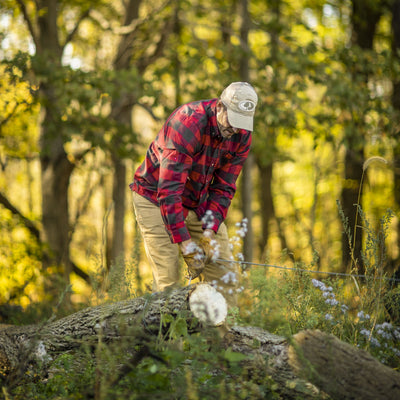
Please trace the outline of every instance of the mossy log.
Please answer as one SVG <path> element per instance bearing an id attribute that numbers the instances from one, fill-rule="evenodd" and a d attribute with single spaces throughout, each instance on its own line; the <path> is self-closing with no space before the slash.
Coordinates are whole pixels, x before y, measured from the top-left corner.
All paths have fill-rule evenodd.
<path id="1" fill-rule="evenodd" d="M 186 319 L 189 333 L 203 331 L 205 325 L 211 326 L 220 325 L 221 321 L 226 315 L 226 301 L 208 285 L 201 284 L 124 301 L 87 308 L 64 318 L 39 325 L 27 326 L 0 326 L 0 373 L 7 378 L 25 368 L 28 363 L 38 361 L 45 365 L 47 361 L 64 352 L 79 348 L 83 345 L 95 348 L 100 339 L 104 343 L 111 342 L 133 333 L 149 340 L 155 339 L 162 329 L 168 330 L 165 315 Z M 257 362 L 278 385 L 277 391 L 285 399 L 387 399 L 400 399 L 400 374 L 379 362 L 367 353 L 341 341 L 333 336 L 317 331 L 305 331 L 293 336 L 290 340 L 270 333 L 259 328 L 234 326 L 225 330 L 221 345 L 236 352 L 251 356 L 250 368 L 257 369 Z"/>

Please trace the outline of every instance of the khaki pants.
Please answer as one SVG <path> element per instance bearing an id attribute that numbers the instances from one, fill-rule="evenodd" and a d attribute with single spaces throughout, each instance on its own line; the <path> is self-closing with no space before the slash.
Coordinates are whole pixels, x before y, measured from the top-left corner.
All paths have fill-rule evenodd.
<path id="1" fill-rule="evenodd" d="M 144 241 L 144 245 L 147 257 L 152 269 L 153 277 L 153 291 L 161 291 L 167 288 L 178 287 L 180 280 L 180 254 L 178 244 L 171 243 L 169 236 L 166 231 L 159 207 L 155 205 L 145 198 L 133 191 L 133 203 L 137 221 Z M 210 283 L 224 295 L 230 307 L 236 306 L 238 279 L 237 263 L 217 261 L 206 265 L 204 271 L 199 277 L 201 281 Z M 215 238 L 219 246 L 219 259 L 228 260 L 232 259 L 226 225 L 222 223 Z M 188 215 L 185 221 L 187 227 L 193 240 L 198 242 L 203 234 L 202 223 L 193 211 L 189 211 Z"/>

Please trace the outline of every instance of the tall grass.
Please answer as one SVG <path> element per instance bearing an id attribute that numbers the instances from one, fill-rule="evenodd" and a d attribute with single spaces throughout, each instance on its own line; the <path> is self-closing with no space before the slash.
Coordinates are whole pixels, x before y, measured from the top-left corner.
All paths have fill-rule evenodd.
<path id="1" fill-rule="evenodd" d="M 50 368 L 41 370 L 38 365 L 27 371 L 17 386 L 10 390 L 5 387 L 2 395 L 4 399 L 79 399 L 112 400 L 143 399 L 280 399 L 279 391 L 268 371 L 268 360 L 255 358 L 247 361 L 245 368 L 242 363 L 244 356 L 222 346 L 220 337 L 215 329 L 210 328 L 200 333 L 190 334 L 184 316 L 165 316 L 158 337 L 146 336 L 136 327 L 127 327 L 117 342 L 105 343 L 100 335 L 96 346 L 83 346 L 78 350 L 62 354 L 52 361 Z M 258 326 L 272 333 L 288 337 L 304 329 L 316 329 L 336 335 L 340 339 L 369 352 L 382 362 L 396 369 L 400 369 L 400 328 L 394 325 L 400 321 L 390 321 L 384 301 L 395 289 L 384 272 L 385 254 L 384 244 L 391 216 L 390 211 L 381 219 L 378 233 L 371 228 L 367 217 L 359 207 L 359 213 L 366 235 L 366 244 L 363 256 L 366 277 L 335 277 L 324 278 L 313 273 L 316 258 L 310 265 L 297 263 L 291 271 L 277 270 L 270 266 L 256 266 L 244 268 L 241 281 L 239 309 L 230 316 L 232 324 Z M 107 285 L 107 296 L 96 295 L 106 301 L 114 301 L 142 294 L 142 288 L 133 288 L 132 281 L 141 286 L 142 278 L 133 276 L 137 270 L 134 259 L 127 269 L 125 264 L 117 266 L 114 273 L 109 275 Z M 243 224 L 238 224 L 238 238 L 233 238 L 234 248 L 243 237 Z M 235 251 L 237 260 L 242 261 L 241 252 Z M 167 333 L 161 329 L 168 325 L 170 329 Z"/>
<path id="2" fill-rule="evenodd" d="M 399 322 L 400 298 L 398 286 L 400 282 L 394 282 L 385 272 L 386 255 L 385 242 L 393 213 L 389 210 L 380 221 L 379 228 L 376 232 L 359 206 L 358 210 L 365 234 L 365 248 L 362 253 L 366 275 L 332 276 L 322 279 L 320 274 L 313 273 L 314 264 L 307 266 L 301 263 L 296 263 L 291 271 L 273 270 L 273 266 L 264 267 L 256 266 L 251 269 L 243 301 L 247 304 L 241 311 L 239 323 L 259 326 L 274 333 L 289 336 L 305 329 L 318 329 L 336 336 L 340 339 L 369 352 L 382 362 L 396 369 L 400 369 L 400 331 Z M 389 307 L 397 311 L 397 319 L 392 320 L 388 312 Z"/>

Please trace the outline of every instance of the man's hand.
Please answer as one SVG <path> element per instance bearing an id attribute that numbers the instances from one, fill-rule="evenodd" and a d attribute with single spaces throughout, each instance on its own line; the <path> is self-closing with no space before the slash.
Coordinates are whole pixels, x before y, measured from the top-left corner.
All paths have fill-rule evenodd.
<path id="1" fill-rule="evenodd" d="M 199 246 L 203 252 L 204 254 L 204 263 L 206 264 L 210 262 L 211 261 L 214 254 L 212 243 L 213 239 L 212 239 L 208 237 L 204 236 L 200 239 L 199 244 Z"/>
<path id="2" fill-rule="evenodd" d="M 200 240 L 198 246 L 193 240 L 188 240 L 183 242 L 179 245 L 184 259 L 188 267 L 188 278 L 194 279 L 199 276 L 204 269 L 205 265 L 210 262 L 215 254 L 215 245 L 216 243 L 214 239 L 215 233 L 212 229 L 206 229 L 203 235 Z"/>
<path id="3" fill-rule="evenodd" d="M 184 259 L 187 265 L 188 269 L 188 279 L 194 279 L 198 277 L 204 269 L 205 265 L 205 254 L 202 248 L 199 246 L 192 240 L 190 240 L 180 243 L 180 248 Z"/>
<path id="4" fill-rule="evenodd" d="M 200 238 L 199 246 L 203 249 L 205 256 L 205 265 L 213 260 L 213 258 L 218 258 L 219 251 L 219 247 L 217 242 L 215 239 L 215 233 L 214 231 L 210 229 L 206 229 L 201 239 Z"/>

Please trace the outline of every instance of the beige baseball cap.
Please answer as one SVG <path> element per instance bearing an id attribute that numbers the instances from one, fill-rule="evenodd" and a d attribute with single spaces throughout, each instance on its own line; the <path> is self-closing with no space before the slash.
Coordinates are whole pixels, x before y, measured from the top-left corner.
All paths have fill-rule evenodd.
<path id="1" fill-rule="evenodd" d="M 258 101 L 258 97 L 253 87 L 248 82 L 233 82 L 227 87 L 223 91 L 220 98 L 225 106 L 227 107 L 228 121 L 232 127 L 253 131 L 253 120 L 256 107 Z"/>

